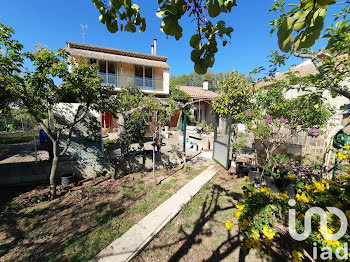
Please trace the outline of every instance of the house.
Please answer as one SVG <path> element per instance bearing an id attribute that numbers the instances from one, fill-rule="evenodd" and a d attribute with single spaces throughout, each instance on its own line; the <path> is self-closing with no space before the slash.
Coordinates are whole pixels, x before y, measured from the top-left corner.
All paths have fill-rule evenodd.
<path id="1" fill-rule="evenodd" d="M 320 153 L 323 153 L 325 161 L 324 166 L 330 166 L 331 160 L 330 154 L 332 145 L 331 141 L 332 141 L 334 135 L 340 130 L 344 128 L 345 119 L 342 117 L 348 115 L 347 112 L 342 112 L 344 106 L 349 104 L 349 99 L 340 95 L 333 97 L 329 90 L 324 90 L 323 97 L 327 103 L 335 109 L 335 113 L 328 121 L 327 126 L 322 130 L 325 132 L 317 137 L 311 137 L 305 132 L 298 132 L 293 138 L 292 143 L 302 145 L 302 154 L 305 155 L 309 154 L 313 160 L 315 162 L 320 160 Z M 277 72 L 273 78 L 277 80 L 283 80 L 287 72 L 298 72 L 298 75 L 302 77 L 319 73 L 311 60 L 307 59 L 301 63 L 293 66 L 286 72 L 281 73 Z M 291 89 L 286 92 L 285 98 L 294 98 L 304 94 L 304 91 L 295 89 Z M 268 88 L 272 86 L 274 82 L 270 77 L 265 81 L 259 80 L 256 86 L 263 88 Z M 316 91 L 316 87 L 309 87 L 309 91 Z M 340 84 L 349 86 L 349 82 L 345 81 Z M 320 59 L 324 54 L 320 53 L 319 55 Z"/>
<path id="2" fill-rule="evenodd" d="M 297 65 L 292 66 L 288 71 L 283 73 L 277 72 L 274 77 L 275 80 L 282 80 L 285 76 L 287 72 L 298 72 L 299 76 L 303 77 L 309 75 L 311 75 L 319 73 L 317 69 L 309 58 L 301 63 Z M 345 105 L 349 103 L 349 99 L 342 96 L 332 97 L 330 90 L 326 90 L 323 92 L 323 96 L 330 105 L 336 109 L 337 113 L 340 113 L 341 111 L 340 107 Z M 286 94 L 286 98 L 294 98 L 305 93 L 296 89 L 289 89 Z M 266 81 L 259 81 L 257 84 L 258 87 L 269 88 L 274 82 L 269 79 Z M 316 90 L 316 88 L 310 88 L 310 90 Z"/>
<path id="3" fill-rule="evenodd" d="M 153 94 L 159 98 L 165 98 L 169 96 L 169 71 L 170 67 L 167 63 L 167 57 L 156 55 L 156 39 L 153 47 L 152 45 L 152 53 L 148 54 L 98 46 L 70 42 L 66 42 L 66 49 L 75 61 L 88 61 L 89 63 L 98 65 L 99 69 L 99 74 L 103 80 L 102 85 L 113 84 L 115 93 L 120 91 L 121 86 L 132 84 L 140 87 L 145 94 Z M 115 132 L 118 125 L 118 119 L 112 118 L 111 114 L 106 113 L 102 115 L 102 127 L 104 132 Z"/>
<path id="4" fill-rule="evenodd" d="M 192 104 L 192 109 L 195 120 L 199 123 L 203 120 L 207 122 L 207 124 L 209 124 L 213 123 L 213 114 L 211 113 L 212 109 L 210 102 L 220 95 L 212 91 L 208 90 L 208 82 L 205 81 L 203 84 L 203 87 L 191 86 L 178 86 L 177 88 L 188 94 L 191 100 Z"/>

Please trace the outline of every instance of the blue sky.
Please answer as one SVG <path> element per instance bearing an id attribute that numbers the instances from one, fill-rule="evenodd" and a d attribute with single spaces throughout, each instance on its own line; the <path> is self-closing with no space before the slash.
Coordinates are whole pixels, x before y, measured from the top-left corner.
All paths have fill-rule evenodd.
<path id="1" fill-rule="evenodd" d="M 138 33 L 118 32 L 114 34 L 109 33 L 103 24 L 98 21 L 99 12 L 93 5 L 91 0 L 62 0 L 58 1 L 38 0 L 33 1 L 23 0 L 1 0 L 0 21 L 5 24 L 12 26 L 16 32 L 16 37 L 24 46 L 27 51 L 31 50 L 39 43 L 44 44 L 54 50 L 65 47 L 65 41 L 82 42 L 82 33 L 81 24 L 88 25 L 87 32 L 88 39 L 84 43 L 146 53 L 151 53 L 151 46 L 154 38 L 158 38 L 158 55 L 168 56 L 168 63 L 171 68 L 170 75 L 178 75 L 193 72 L 193 64 L 190 58 L 191 49 L 189 45 L 189 40 L 195 29 L 195 25 L 187 16 L 180 23 L 184 30 L 182 39 L 177 41 L 172 37 L 165 36 L 159 29 L 161 20 L 155 14 L 158 5 L 156 0 L 134 1 L 141 6 L 142 14 L 147 20 L 147 29 L 145 33 Z M 270 30 L 269 21 L 273 19 L 274 14 L 267 14 L 267 10 L 272 6 L 274 0 L 261 0 L 249 1 L 237 0 L 238 6 L 233 8 L 231 13 L 222 15 L 221 19 L 234 28 L 231 41 L 226 47 L 220 47 L 216 57 L 216 61 L 213 68 L 214 72 L 229 71 L 234 69 L 247 74 L 255 67 L 266 64 L 266 58 L 270 50 L 278 49 L 276 37 L 268 35 Z M 294 58 L 289 61 L 287 66 L 298 63 L 302 60 Z M 286 67 L 280 69 L 284 71 Z"/>

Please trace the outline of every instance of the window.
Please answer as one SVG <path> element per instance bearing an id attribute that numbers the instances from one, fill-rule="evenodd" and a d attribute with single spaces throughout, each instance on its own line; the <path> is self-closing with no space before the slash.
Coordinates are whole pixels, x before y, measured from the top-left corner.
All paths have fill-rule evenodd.
<path id="1" fill-rule="evenodd" d="M 110 62 L 109 60 L 108 65 L 108 73 L 111 74 L 116 74 L 116 67 L 114 62 Z"/>
<path id="2" fill-rule="evenodd" d="M 108 84 L 112 84 L 116 86 L 117 84 L 117 63 L 109 61 L 98 60 L 99 71 L 99 75 L 103 78 L 103 82 L 101 83 Z"/>
<path id="3" fill-rule="evenodd" d="M 135 65 L 135 75 L 136 77 L 140 77 L 143 78 L 143 66 L 137 65 Z"/>
<path id="4" fill-rule="evenodd" d="M 99 60 L 98 62 L 99 68 L 99 72 L 102 73 L 107 73 L 106 70 L 106 61 Z"/>
<path id="5" fill-rule="evenodd" d="M 135 65 L 135 69 L 134 73 L 135 77 L 135 85 L 147 88 L 153 89 L 153 80 L 152 82 L 153 76 L 153 69 L 152 67 L 137 65 Z"/>
<path id="6" fill-rule="evenodd" d="M 153 72 L 152 67 L 145 67 L 145 77 L 148 78 L 152 78 L 153 76 Z"/>

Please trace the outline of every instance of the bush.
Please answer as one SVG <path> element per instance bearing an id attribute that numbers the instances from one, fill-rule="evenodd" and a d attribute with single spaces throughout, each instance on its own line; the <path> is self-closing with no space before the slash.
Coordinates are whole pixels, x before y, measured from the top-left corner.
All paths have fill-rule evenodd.
<path id="1" fill-rule="evenodd" d="M 127 151 L 131 150 L 130 149 L 131 144 L 136 143 L 138 143 L 141 149 L 144 145 L 144 138 L 146 131 L 146 125 L 145 120 L 143 116 L 143 112 L 136 111 L 132 111 L 134 112 L 125 117 L 124 127 L 122 133 L 121 131 L 120 137 Z"/>

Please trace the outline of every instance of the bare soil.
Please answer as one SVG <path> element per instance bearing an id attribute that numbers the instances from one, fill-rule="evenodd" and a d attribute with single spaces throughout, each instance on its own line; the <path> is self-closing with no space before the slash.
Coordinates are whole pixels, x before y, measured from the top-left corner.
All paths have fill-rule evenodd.
<path id="1" fill-rule="evenodd" d="M 237 225 L 238 221 L 233 216 L 234 208 L 241 196 L 244 178 L 239 178 L 217 165 L 216 166 L 220 171 L 215 175 L 209 183 L 200 190 L 172 221 L 167 224 L 163 229 L 149 244 L 139 255 L 132 260 L 133 262 L 160 261 L 186 261 L 190 262 L 209 261 L 215 262 L 220 261 L 247 261 L 251 262 L 262 261 L 288 261 L 289 258 L 287 254 L 283 254 L 283 250 L 279 250 L 275 248 L 267 254 L 265 252 L 253 250 L 248 250 L 241 245 L 242 240 Z M 228 219 L 236 224 L 229 232 L 226 228 L 225 223 Z M 230 170 L 235 172 L 234 168 Z"/>
<path id="2" fill-rule="evenodd" d="M 205 165 L 172 171 L 157 170 L 157 179 L 162 182 L 155 187 L 152 174 L 148 172 L 131 174 L 117 180 L 102 178 L 80 181 L 78 184 L 66 187 L 58 186 L 58 197 L 53 201 L 48 200 L 49 194 L 48 185 L 34 187 L 1 189 L 0 194 L 0 261 L 43 261 L 47 262 L 68 261 L 88 261 L 109 244 L 173 194 L 191 179 L 208 167 L 208 160 Z"/>

